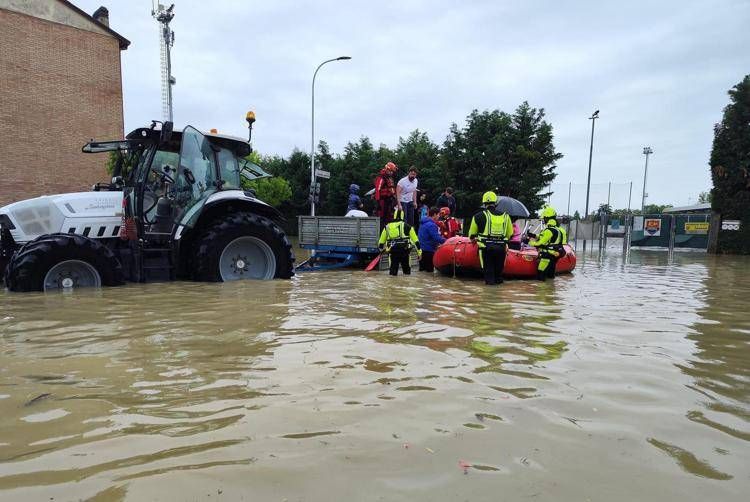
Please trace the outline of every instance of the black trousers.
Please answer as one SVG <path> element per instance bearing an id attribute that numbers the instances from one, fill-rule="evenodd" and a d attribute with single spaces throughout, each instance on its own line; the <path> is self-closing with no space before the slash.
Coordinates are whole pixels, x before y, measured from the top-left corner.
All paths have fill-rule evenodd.
<path id="1" fill-rule="evenodd" d="M 506 246 L 489 246 L 480 249 L 484 274 L 485 283 L 489 285 L 499 284 L 503 282 L 502 275 L 505 263 L 506 251 Z"/>
<path id="2" fill-rule="evenodd" d="M 537 279 L 543 281 L 547 278 L 554 279 L 557 261 L 559 260 L 559 255 L 551 253 L 543 249 L 540 252 L 540 259 L 537 274 Z"/>
<path id="3" fill-rule="evenodd" d="M 399 265 L 402 269 L 404 274 L 408 276 L 411 272 L 410 261 L 410 249 L 403 247 L 395 247 L 391 249 L 389 257 L 389 274 L 393 276 L 398 275 Z"/>
<path id="4" fill-rule="evenodd" d="M 419 262 L 419 271 L 434 272 L 434 267 L 433 262 L 434 252 L 430 251 L 426 251 L 422 250 L 422 256 Z"/>

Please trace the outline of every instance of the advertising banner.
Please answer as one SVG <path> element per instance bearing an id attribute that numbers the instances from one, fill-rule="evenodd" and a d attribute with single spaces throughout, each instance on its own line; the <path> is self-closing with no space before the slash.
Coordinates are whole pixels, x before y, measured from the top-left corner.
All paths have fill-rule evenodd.
<path id="1" fill-rule="evenodd" d="M 684 226 L 686 234 L 703 235 L 707 235 L 709 228 L 709 222 L 686 222 Z"/>

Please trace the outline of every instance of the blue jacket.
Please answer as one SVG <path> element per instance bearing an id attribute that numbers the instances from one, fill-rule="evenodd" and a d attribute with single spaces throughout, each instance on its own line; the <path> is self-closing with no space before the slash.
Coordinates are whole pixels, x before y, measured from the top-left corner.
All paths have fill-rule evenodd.
<path id="1" fill-rule="evenodd" d="M 362 205 L 363 205 L 360 196 L 358 195 L 360 187 L 356 184 L 351 184 L 349 188 L 349 194 L 347 212 L 353 210 L 357 210 L 361 209 Z"/>
<path id="2" fill-rule="evenodd" d="M 418 237 L 422 251 L 435 252 L 438 246 L 444 243 L 445 239 L 440 234 L 438 225 L 429 217 L 423 217 L 420 223 Z"/>

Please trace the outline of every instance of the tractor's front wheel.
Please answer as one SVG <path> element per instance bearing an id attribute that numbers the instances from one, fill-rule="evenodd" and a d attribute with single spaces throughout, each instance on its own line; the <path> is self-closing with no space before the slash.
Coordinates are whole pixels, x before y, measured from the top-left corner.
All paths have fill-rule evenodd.
<path id="1" fill-rule="evenodd" d="M 23 245 L 13 256 L 7 266 L 4 277 L 6 286 L 9 290 L 18 292 L 70 290 L 88 287 L 115 286 L 123 284 L 122 266 L 111 250 L 94 240 L 80 235 L 70 234 L 47 234 Z"/>
<path id="2" fill-rule="evenodd" d="M 294 258 L 291 251 L 291 246 L 282 230 L 270 220 L 255 214 L 242 212 L 228 215 L 213 222 L 196 241 L 194 276 L 195 280 L 215 282 L 248 279 L 266 280 L 276 278 L 290 278 L 293 274 L 293 266 Z"/>

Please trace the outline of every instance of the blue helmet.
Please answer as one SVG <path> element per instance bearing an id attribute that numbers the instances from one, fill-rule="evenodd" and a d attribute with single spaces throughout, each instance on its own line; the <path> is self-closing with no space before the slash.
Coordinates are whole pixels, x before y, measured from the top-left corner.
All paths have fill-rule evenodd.
<path id="1" fill-rule="evenodd" d="M 350 194 L 354 194 L 358 193 L 360 189 L 359 185 L 355 184 L 351 184 L 349 187 L 349 190 Z"/>

